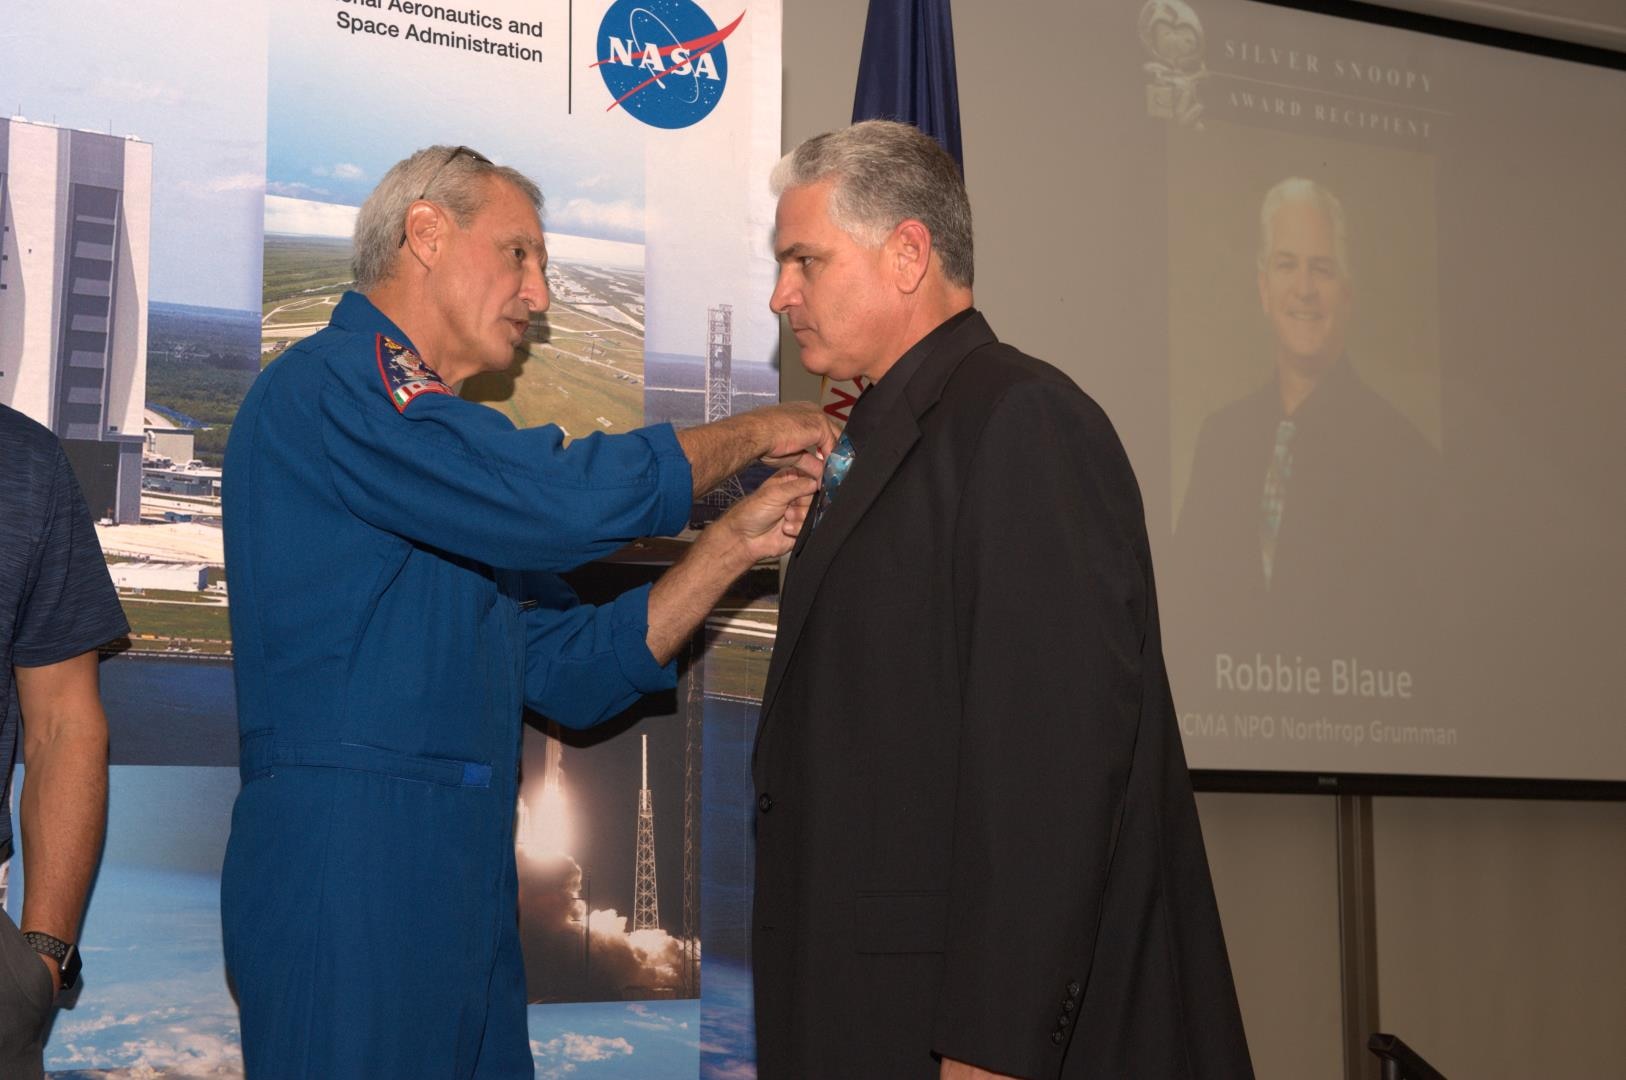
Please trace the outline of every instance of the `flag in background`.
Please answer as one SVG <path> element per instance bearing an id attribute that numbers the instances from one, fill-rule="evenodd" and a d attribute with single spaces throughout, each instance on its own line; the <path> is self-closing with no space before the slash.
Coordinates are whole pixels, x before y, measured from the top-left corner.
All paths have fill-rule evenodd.
<path id="1" fill-rule="evenodd" d="M 910 122 L 937 139 L 963 168 L 955 57 L 950 0 L 870 0 L 860 60 L 852 121 L 883 118 Z"/>

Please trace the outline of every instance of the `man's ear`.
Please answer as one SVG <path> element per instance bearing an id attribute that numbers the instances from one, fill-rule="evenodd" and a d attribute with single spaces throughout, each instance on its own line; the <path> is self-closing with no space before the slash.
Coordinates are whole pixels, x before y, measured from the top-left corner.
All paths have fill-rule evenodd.
<path id="1" fill-rule="evenodd" d="M 425 200 L 418 200 L 409 207 L 405 219 L 406 244 L 416 259 L 427 267 L 432 265 L 438 258 L 442 246 L 444 217 L 442 211 L 435 205 Z"/>
<path id="2" fill-rule="evenodd" d="M 888 254 L 900 291 L 911 294 L 919 288 L 928 271 L 932 252 L 932 238 L 926 226 L 918 219 L 906 219 L 895 227 L 888 239 Z"/>

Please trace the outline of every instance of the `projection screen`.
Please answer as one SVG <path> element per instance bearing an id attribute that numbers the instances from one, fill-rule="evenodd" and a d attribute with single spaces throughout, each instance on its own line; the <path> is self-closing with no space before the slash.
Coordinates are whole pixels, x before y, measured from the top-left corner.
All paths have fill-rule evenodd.
<path id="1" fill-rule="evenodd" d="M 1190 763 L 1195 769 L 1626 781 L 1621 605 L 1626 585 L 1626 392 L 1626 71 L 1236 0 L 1134 0 L 1089 6 L 1078 50 L 1078 136 L 1097 149 L 1077 183 L 1081 256 L 1134 298 L 1081 311 L 1079 355 L 1059 360 L 1113 414 L 1137 468 L 1154 545 L 1166 651 Z"/>

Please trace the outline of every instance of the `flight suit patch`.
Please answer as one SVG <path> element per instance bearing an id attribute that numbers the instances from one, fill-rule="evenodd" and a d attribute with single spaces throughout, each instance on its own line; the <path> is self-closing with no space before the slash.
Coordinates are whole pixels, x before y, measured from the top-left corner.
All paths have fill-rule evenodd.
<path id="1" fill-rule="evenodd" d="M 380 332 L 376 339 L 376 350 L 380 372 L 387 395 L 398 412 L 404 412 L 408 404 L 418 396 L 428 393 L 453 395 L 453 390 L 411 350 Z"/>

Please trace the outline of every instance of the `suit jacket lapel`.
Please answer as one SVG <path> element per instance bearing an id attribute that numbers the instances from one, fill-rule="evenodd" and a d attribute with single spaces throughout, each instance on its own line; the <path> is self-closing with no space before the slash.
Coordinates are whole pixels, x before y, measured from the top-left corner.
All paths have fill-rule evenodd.
<path id="1" fill-rule="evenodd" d="M 782 593 L 777 636 L 765 686 L 758 743 L 768 720 L 786 668 L 793 654 L 825 574 L 842 545 L 884 489 L 920 435 L 919 419 L 937 402 L 950 376 L 970 352 L 997 339 L 981 315 L 975 314 L 958 327 L 923 362 L 877 429 L 870 445 L 862 449 L 817 528 L 799 538 L 790 561 Z"/>

